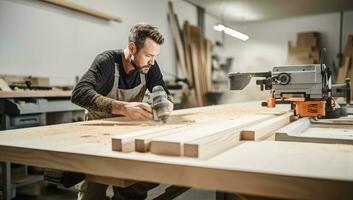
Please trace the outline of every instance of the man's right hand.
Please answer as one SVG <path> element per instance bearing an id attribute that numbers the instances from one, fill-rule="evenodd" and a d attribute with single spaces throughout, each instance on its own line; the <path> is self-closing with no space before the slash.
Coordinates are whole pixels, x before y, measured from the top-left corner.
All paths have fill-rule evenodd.
<path id="1" fill-rule="evenodd" d="M 118 102 L 118 101 L 113 103 L 112 112 L 114 114 L 121 114 L 131 119 L 136 120 L 148 120 L 153 118 L 152 113 L 152 109 L 150 105 L 146 103 L 140 102 Z"/>

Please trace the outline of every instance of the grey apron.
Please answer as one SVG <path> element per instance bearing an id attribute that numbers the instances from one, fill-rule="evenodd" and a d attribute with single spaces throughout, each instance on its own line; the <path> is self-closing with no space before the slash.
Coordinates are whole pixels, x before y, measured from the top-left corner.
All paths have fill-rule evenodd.
<path id="1" fill-rule="evenodd" d="M 115 62 L 115 66 L 114 81 L 113 86 L 111 90 L 106 97 L 117 100 L 121 101 L 130 102 L 142 102 L 143 99 L 146 91 L 146 82 L 145 75 L 140 73 L 140 84 L 137 86 L 131 89 L 121 89 L 118 87 L 120 74 L 119 76 L 119 64 Z M 88 120 L 92 120 L 106 118 L 110 118 L 120 116 L 118 115 L 114 115 L 110 113 L 91 111 L 89 111 L 86 115 L 86 119 Z M 117 55 L 121 56 L 121 53 Z"/>

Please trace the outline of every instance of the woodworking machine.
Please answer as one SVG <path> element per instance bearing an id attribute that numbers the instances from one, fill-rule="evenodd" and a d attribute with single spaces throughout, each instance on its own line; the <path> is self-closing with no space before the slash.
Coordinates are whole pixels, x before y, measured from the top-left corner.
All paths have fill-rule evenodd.
<path id="1" fill-rule="evenodd" d="M 271 95 L 267 101 L 262 103 L 263 106 L 274 107 L 279 103 L 291 103 L 295 115 L 302 117 L 335 118 L 345 115 L 345 106 L 349 106 L 351 97 L 350 90 L 350 79 L 346 79 L 344 84 L 331 85 L 331 70 L 324 64 L 305 64 L 303 65 L 275 66 L 272 71 L 266 72 L 244 73 L 230 73 L 229 76 L 230 90 L 242 90 L 250 81 L 252 77 L 262 77 L 263 79 L 256 80 L 256 84 L 259 85 L 261 90 L 270 90 Z M 334 97 L 345 97 L 346 105 L 341 107 L 336 103 Z"/>

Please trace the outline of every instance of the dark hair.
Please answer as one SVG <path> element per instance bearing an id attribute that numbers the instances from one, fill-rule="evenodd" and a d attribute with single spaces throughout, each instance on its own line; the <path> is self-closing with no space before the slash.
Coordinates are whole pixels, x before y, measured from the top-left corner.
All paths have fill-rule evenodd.
<path id="1" fill-rule="evenodd" d="M 150 38 L 151 39 L 155 42 L 160 45 L 163 44 L 164 40 L 164 38 L 157 27 L 150 25 L 152 24 L 143 23 L 139 23 L 135 25 L 130 29 L 129 42 L 134 42 L 137 48 L 137 52 L 142 48 L 143 48 L 146 38 Z"/>

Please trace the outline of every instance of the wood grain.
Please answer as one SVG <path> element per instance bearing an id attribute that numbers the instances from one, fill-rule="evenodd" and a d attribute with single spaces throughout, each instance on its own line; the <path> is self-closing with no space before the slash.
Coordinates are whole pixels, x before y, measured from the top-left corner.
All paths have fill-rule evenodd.
<path id="1" fill-rule="evenodd" d="M 156 154 L 174 156 L 184 156 L 184 154 L 188 156 L 197 157 L 201 157 L 205 158 L 220 152 L 222 149 L 227 148 L 237 142 L 236 138 L 234 138 L 233 134 L 237 134 L 237 130 L 240 128 L 264 119 L 272 117 L 269 115 L 246 115 L 238 118 L 212 122 L 194 127 L 191 127 L 179 133 L 156 138 L 151 141 L 150 152 Z M 230 137 L 235 139 L 227 142 L 229 143 L 224 143 L 224 138 L 228 138 Z M 207 145 L 214 140 L 219 141 L 214 143 L 213 142 L 213 146 L 208 148 Z M 193 146 L 200 150 L 196 152 L 193 150 Z M 184 151 L 184 144 L 187 143 L 187 147 Z M 189 149 L 193 152 L 189 154 Z M 206 151 L 210 153 L 203 152 Z"/>
<path id="2" fill-rule="evenodd" d="M 246 128 L 241 131 L 241 140 L 249 140 L 256 141 L 263 140 L 270 136 L 272 134 L 278 129 L 283 127 L 288 124 L 291 120 L 291 118 L 293 115 L 293 113 L 289 113 L 269 119 L 252 126 Z"/>
<path id="3" fill-rule="evenodd" d="M 278 141 L 289 141 L 302 142 L 321 143 L 344 144 L 353 144 L 353 125 L 342 125 L 312 124 L 310 118 L 302 118 L 291 124 L 277 131 L 275 138 Z"/>
<path id="4" fill-rule="evenodd" d="M 75 149 L 70 152 L 43 150 L 39 147 L 33 148 L 6 147 L 3 140 L 0 140 L 0 159 L 11 162 L 56 169 L 81 172 L 94 175 L 114 178 L 165 183 L 204 189 L 282 198 L 301 199 L 353 199 L 353 175 L 352 168 L 353 146 L 349 145 L 309 144 L 278 142 L 254 142 L 242 144 L 226 152 L 206 161 L 200 161 L 193 159 L 167 158 L 162 156 L 146 155 L 142 156 L 138 153 L 124 154 L 117 152 L 113 152 L 109 149 L 97 151 L 99 146 L 87 146 L 77 145 Z"/>

